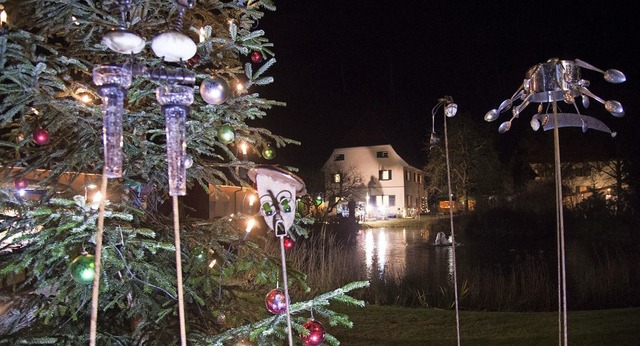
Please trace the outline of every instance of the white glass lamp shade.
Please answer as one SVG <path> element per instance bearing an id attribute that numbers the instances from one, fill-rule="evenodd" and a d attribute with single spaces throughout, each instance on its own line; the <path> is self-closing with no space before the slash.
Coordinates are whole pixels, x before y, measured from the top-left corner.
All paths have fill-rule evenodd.
<path id="1" fill-rule="evenodd" d="M 108 48 L 115 52 L 123 54 L 136 54 L 141 52 L 145 46 L 145 40 L 134 33 L 123 29 L 116 29 L 108 32 L 103 36 L 102 41 Z"/>
<path id="2" fill-rule="evenodd" d="M 165 32 L 155 37 L 151 43 L 151 48 L 156 56 L 163 59 L 168 62 L 172 62 L 185 61 L 193 57 L 197 51 L 197 47 L 194 41 L 186 35 L 175 31 L 168 31 L 170 32 Z"/>
<path id="3" fill-rule="evenodd" d="M 457 111 L 457 104 L 453 103 L 450 103 L 446 105 L 445 110 L 445 115 L 448 117 L 452 117 L 456 115 Z"/>

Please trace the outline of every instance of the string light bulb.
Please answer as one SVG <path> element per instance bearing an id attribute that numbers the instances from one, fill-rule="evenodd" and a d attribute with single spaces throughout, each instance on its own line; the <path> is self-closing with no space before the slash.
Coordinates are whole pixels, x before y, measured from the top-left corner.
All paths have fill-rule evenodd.
<path id="1" fill-rule="evenodd" d="M 245 234 L 243 240 L 246 240 L 253 227 L 255 226 L 255 219 L 251 218 L 247 221 L 247 226 L 245 232 Z"/>
<path id="2" fill-rule="evenodd" d="M 199 38 L 199 42 L 202 43 L 205 41 L 205 31 L 203 27 L 200 27 L 198 31 Z"/>
<path id="3" fill-rule="evenodd" d="M 96 204 L 101 202 L 101 201 L 103 197 L 101 192 L 100 191 L 96 191 L 92 198 L 92 202 Z"/>

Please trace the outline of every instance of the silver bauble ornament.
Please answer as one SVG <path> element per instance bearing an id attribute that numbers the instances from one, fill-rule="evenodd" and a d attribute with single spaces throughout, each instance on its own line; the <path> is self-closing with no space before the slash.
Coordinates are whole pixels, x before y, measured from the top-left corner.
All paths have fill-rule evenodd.
<path id="1" fill-rule="evenodd" d="M 229 90 L 229 87 L 225 80 L 219 77 L 215 78 L 211 77 L 202 81 L 200 88 L 200 94 L 205 102 L 209 104 L 215 105 L 219 105 L 225 102 L 227 98 Z"/>
<path id="2" fill-rule="evenodd" d="M 193 157 L 189 155 L 186 155 L 184 164 L 186 169 L 188 169 L 192 167 L 193 163 Z"/>

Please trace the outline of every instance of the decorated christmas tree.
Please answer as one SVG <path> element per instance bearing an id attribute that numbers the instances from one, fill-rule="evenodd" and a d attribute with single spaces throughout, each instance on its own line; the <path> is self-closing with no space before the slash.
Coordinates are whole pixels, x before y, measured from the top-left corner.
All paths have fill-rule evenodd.
<path id="1" fill-rule="evenodd" d="M 304 226 L 313 221 L 303 216 L 295 198 L 304 192 L 304 183 L 282 168 L 267 168 L 277 149 L 297 142 L 251 125 L 253 120 L 264 118 L 271 107 L 284 104 L 259 97 L 258 91 L 274 81 L 266 72 L 275 62 L 273 49 L 258 22 L 264 10 L 275 11 L 272 1 L 117 0 L 95 1 L 28 0 L 3 2 L 0 38 L 0 270 L 1 285 L 0 344 L 110 345 L 237 344 L 247 341 L 256 344 L 339 344 L 328 329 L 333 325 L 351 326 L 348 317 L 328 308 L 330 300 L 363 305 L 346 293 L 368 283 L 358 281 L 308 300 L 291 300 L 286 282 L 294 293 L 307 290 L 304 274 L 291 268 L 287 275 L 284 249 L 289 239 L 308 236 Z M 237 198 L 239 190 L 243 198 L 254 193 L 261 199 L 256 208 L 234 205 L 233 212 L 217 216 L 211 201 Z M 288 198 L 274 193 L 271 185 L 259 196 L 260 183 L 284 185 Z M 250 232 L 256 219 L 262 231 Z M 287 190 L 286 182 L 293 182 L 293 192 Z M 193 196 L 205 195 L 204 201 Z"/>

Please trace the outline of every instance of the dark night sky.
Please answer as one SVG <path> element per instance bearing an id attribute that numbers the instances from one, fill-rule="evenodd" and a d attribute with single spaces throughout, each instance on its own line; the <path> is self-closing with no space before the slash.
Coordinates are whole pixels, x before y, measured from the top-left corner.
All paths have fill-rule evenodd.
<path id="1" fill-rule="evenodd" d="M 604 107 L 593 100 L 586 114 L 599 118 L 622 135 L 638 128 L 638 110 L 640 34 L 640 5 L 634 1 L 403 1 L 316 1 L 300 0 L 296 1 L 276 1 L 277 11 L 267 13 L 258 25 L 275 45 L 277 63 L 270 72 L 276 83 L 257 90 L 263 96 L 287 102 L 288 107 L 273 109 L 261 124 L 277 133 L 302 141 L 302 146 L 279 149 L 275 162 L 317 169 L 324 163 L 331 151 L 354 127 L 366 131 L 365 124 L 376 119 L 384 124 L 390 142 L 415 166 L 424 158 L 422 150 L 431 126 L 431 109 L 442 95 L 452 95 L 459 106 L 459 116 L 470 116 L 497 133 L 497 127 L 510 113 L 504 114 L 494 123 L 481 122 L 485 113 L 513 94 L 522 81 L 529 67 L 555 57 L 568 60 L 581 59 L 602 69 L 617 68 L 627 75 L 627 83 L 609 85 L 598 72 L 582 70 L 582 78 L 592 81 L 589 90 L 605 99 L 614 99 L 622 102 L 626 112 L 625 118 L 617 119 L 604 111 Z M 501 142 L 517 141 L 518 133 L 529 129 L 528 120 L 535 112 L 535 107 L 530 105 Z"/>

